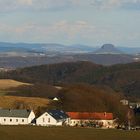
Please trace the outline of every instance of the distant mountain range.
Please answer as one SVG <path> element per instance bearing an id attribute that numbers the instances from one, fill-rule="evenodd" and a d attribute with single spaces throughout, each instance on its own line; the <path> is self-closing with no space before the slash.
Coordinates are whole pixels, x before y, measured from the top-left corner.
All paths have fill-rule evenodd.
<path id="1" fill-rule="evenodd" d="M 20 57 L 22 53 L 28 55 L 26 54 L 39 55 L 55 54 L 59 53 L 58 54 L 62 53 L 69 54 L 74 53 L 72 54 L 79 53 L 88 53 L 95 52 L 96 54 L 101 53 L 99 54 L 103 53 L 108 54 L 106 53 L 115 54 L 119 54 L 123 52 L 123 53 L 128 54 L 135 54 L 140 53 L 140 48 L 136 48 L 120 47 L 115 47 L 114 45 L 110 44 L 106 44 L 101 47 L 101 49 L 98 49 L 99 47 L 90 46 L 86 45 L 74 44 L 76 45 L 65 45 L 53 43 L 48 43 L 44 44 L 34 43 L 10 43 L 0 42 L 0 52 L 1 54 L 4 53 L 10 56 L 10 53 L 17 55 L 20 53 Z"/>
<path id="2" fill-rule="evenodd" d="M 26 53 L 27 57 L 29 54 L 32 55 L 42 55 L 55 54 L 66 53 L 64 54 L 79 53 L 85 53 L 92 52 L 96 50 L 96 48 L 84 45 L 72 45 L 70 46 L 59 44 L 52 43 L 44 44 L 35 43 L 37 44 L 20 43 L 0 43 L 0 53 L 3 54 L 8 54 L 5 56 L 10 56 L 11 53 L 13 57 L 13 54 L 14 52 L 17 57 L 20 53 L 20 57 L 23 53 L 24 56 Z"/>
<path id="3" fill-rule="evenodd" d="M 115 47 L 114 45 L 110 44 L 104 44 L 100 49 L 89 46 L 81 45 L 73 45 L 69 46 L 58 44 L 51 44 L 53 43 L 47 44 L 38 44 L 14 43 L 0 43 L 0 68 L 11 68 L 24 67 L 37 65 L 46 64 L 51 64 L 65 62 L 87 61 L 93 62 L 98 64 L 105 65 L 123 64 L 128 63 L 140 61 L 140 57 L 139 53 L 140 48 L 136 48 L 136 53 L 133 54 L 134 50 L 133 49 L 133 53 L 130 48 L 123 48 Z"/>

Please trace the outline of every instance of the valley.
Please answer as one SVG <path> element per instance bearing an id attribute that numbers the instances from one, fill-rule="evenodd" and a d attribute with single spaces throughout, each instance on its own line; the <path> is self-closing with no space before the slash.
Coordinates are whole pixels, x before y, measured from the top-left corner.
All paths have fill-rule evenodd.
<path id="1" fill-rule="evenodd" d="M 19 43 L 13 44 L 15 43 L 0 43 L 0 68 L 3 69 L 9 69 L 7 70 L 13 69 L 26 67 L 44 64 L 53 64 L 65 62 L 66 62 L 89 61 L 95 63 L 103 65 L 125 64 L 127 63 L 136 62 L 140 61 L 140 58 L 138 54 L 140 50 L 139 48 L 133 48 L 135 49 L 124 47 L 117 47 L 111 44 L 105 44 L 99 48 L 99 47 L 90 46 L 84 45 L 74 45 L 68 46 L 60 44 L 52 44 L 54 43 L 46 44 L 37 44 Z"/>
<path id="2" fill-rule="evenodd" d="M 140 0 L 0 0 L 0 140 L 85 140 L 140 140 L 140 45 Z"/>
<path id="3" fill-rule="evenodd" d="M 78 61 L 80 62 L 68 62 L 56 64 L 43 65 L 24 68 L 19 68 L 15 70 L 12 70 L 0 73 L 0 79 L 13 79 L 25 83 L 29 83 L 24 85 L 24 84 L 17 87 L 12 87 L 7 90 L 2 98 L 6 96 L 5 100 L 12 96 L 13 99 L 8 99 L 14 102 L 14 99 L 18 101 L 21 97 L 21 102 L 19 103 L 22 107 L 22 102 L 23 100 L 27 101 L 23 107 L 28 109 L 28 101 L 33 100 L 33 104 L 30 104 L 29 105 L 31 109 L 36 103 L 40 106 L 39 112 L 43 112 L 46 109 L 51 109 L 55 108 L 64 110 L 65 111 L 81 111 L 104 112 L 113 112 L 114 116 L 119 118 L 119 121 L 122 122 L 124 121 L 128 109 L 127 106 L 122 106 L 119 100 L 127 99 L 131 102 L 139 102 L 140 100 L 139 88 L 140 76 L 140 63 L 138 62 L 126 64 L 121 64 L 110 66 L 104 66 L 92 63 L 93 62 Z M 60 100 L 57 101 L 51 100 L 56 97 Z M 49 105 L 47 100 L 50 100 Z M 43 103 L 40 105 L 38 102 Z M 34 103 L 35 99 L 37 102 Z M 44 104 L 45 100 L 46 104 Z M 60 87 L 62 88 L 55 88 Z"/>
<path id="4" fill-rule="evenodd" d="M 110 44 L 105 44 L 99 49 L 93 52 L 83 53 L 73 54 L 75 53 L 60 53 L 46 54 L 43 56 L 38 55 L 34 56 L 14 56 L 10 56 L 0 57 L 0 63 L 1 67 L 0 72 L 0 105 L 2 108 L 21 109 L 30 109 L 34 110 L 37 116 L 48 109 L 58 109 L 66 111 L 96 112 L 112 112 L 115 118 L 119 118 L 117 123 L 125 123 L 128 106 L 123 106 L 120 102 L 121 100 L 126 99 L 133 103 L 139 103 L 140 99 L 139 89 L 140 79 L 140 68 L 139 55 L 126 54 L 119 50 L 114 46 Z M 133 120 L 139 124 L 138 118 Z M 56 97 L 57 101 L 54 100 Z"/>

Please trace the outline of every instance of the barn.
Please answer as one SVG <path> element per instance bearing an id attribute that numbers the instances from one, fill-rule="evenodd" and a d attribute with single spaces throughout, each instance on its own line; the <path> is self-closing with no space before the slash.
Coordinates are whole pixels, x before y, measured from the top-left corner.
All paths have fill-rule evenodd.
<path id="1" fill-rule="evenodd" d="M 115 123 L 113 118 L 113 114 L 112 113 L 108 113 L 104 112 L 103 113 L 91 112 L 67 112 L 67 113 L 70 118 L 69 125 L 72 126 L 85 126 L 90 124 L 94 124 L 94 125 L 105 128 L 113 128 L 115 127 Z"/>

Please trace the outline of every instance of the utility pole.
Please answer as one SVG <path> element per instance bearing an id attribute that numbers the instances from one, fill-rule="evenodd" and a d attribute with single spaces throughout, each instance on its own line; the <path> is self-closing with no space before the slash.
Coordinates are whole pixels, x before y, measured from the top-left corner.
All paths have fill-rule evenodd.
<path id="1" fill-rule="evenodd" d="M 130 108 L 127 113 L 127 118 L 128 126 L 128 130 L 131 130 L 131 122 L 132 116 Z"/>
<path id="2" fill-rule="evenodd" d="M 131 122 L 132 121 L 128 120 L 128 130 L 131 130 Z"/>

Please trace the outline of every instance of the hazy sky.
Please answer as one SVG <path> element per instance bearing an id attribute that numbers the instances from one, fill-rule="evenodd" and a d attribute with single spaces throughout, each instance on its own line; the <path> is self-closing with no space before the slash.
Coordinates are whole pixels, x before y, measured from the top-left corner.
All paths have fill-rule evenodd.
<path id="1" fill-rule="evenodd" d="M 0 0 L 0 41 L 7 42 L 34 42 L 51 43 L 74 44 L 85 44 L 95 46 L 99 46 L 105 43 L 112 43 L 118 46 L 140 47 L 140 0 Z"/>

